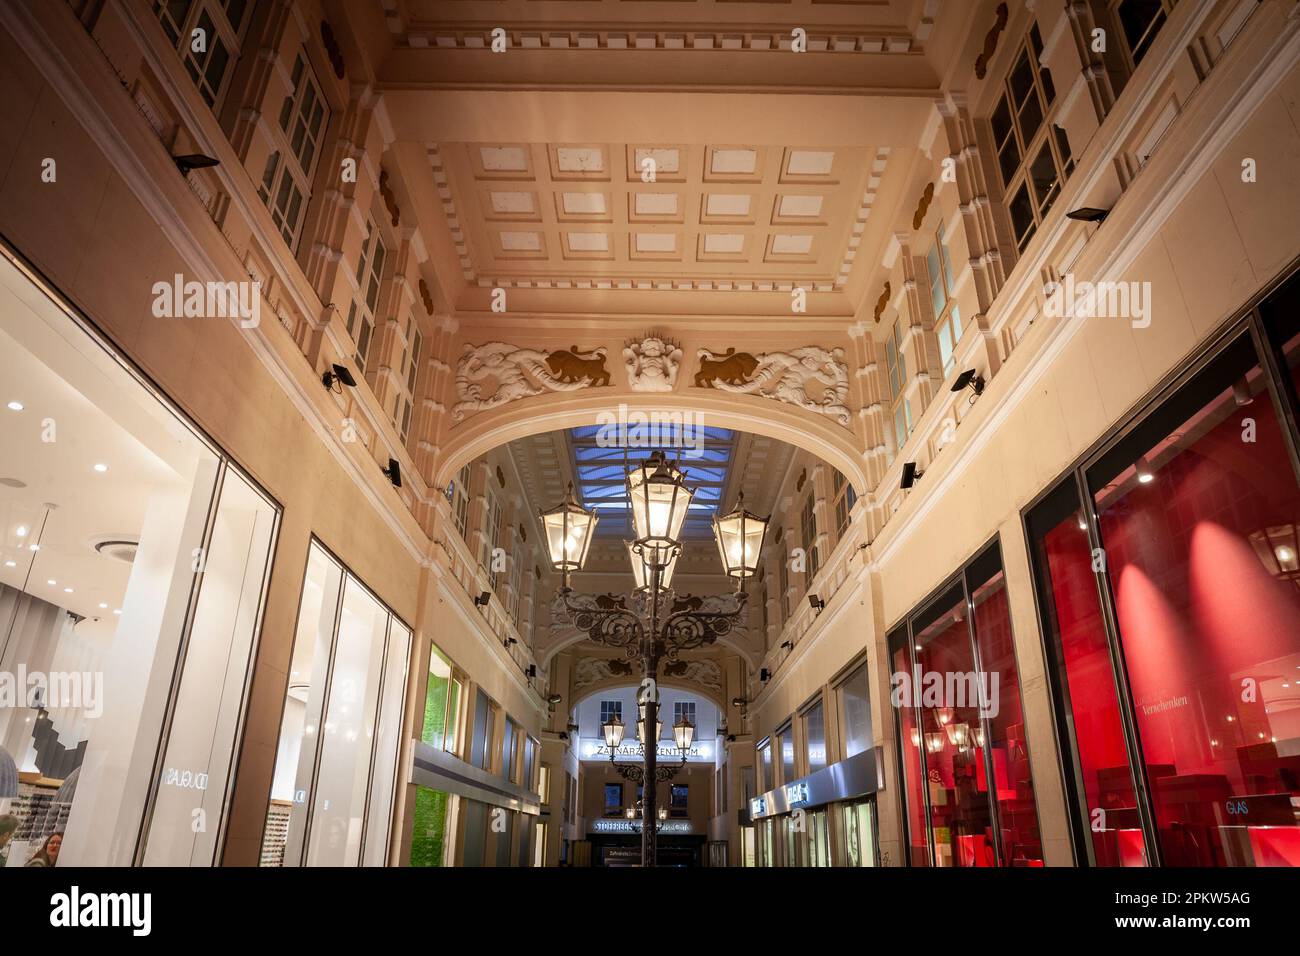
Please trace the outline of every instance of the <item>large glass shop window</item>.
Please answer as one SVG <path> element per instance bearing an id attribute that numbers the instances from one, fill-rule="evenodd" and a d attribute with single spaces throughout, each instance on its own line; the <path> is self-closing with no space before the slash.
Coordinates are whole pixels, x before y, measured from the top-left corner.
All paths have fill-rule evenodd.
<path id="1" fill-rule="evenodd" d="M 1122 662 L 1128 694 L 1106 721 L 1107 734 L 1076 733 L 1075 751 L 1087 801 L 1080 811 L 1110 831 L 1145 828 L 1156 852 L 1140 855 L 1141 833 L 1099 850 L 1092 840 L 1097 863 L 1159 863 L 1172 866 L 1292 866 L 1300 864 L 1300 599 L 1296 531 L 1300 518 L 1300 492 L 1288 442 L 1251 339 L 1242 334 L 1087 468 L 1084 475 L 1098 548 L 1094 562 L 1107 607 L 1093 642 L 1115 641 L 1107 651 Z M 1081 673 L 1076 659 L 1058 647 L 1058 695 L 1073 702 L 1087 683 L 1113 682 L 1113 672 Z M 1126 803 L 1133 803 L 1131 778 L 1148 794 L 1140 812 L 1117 816 L 1109 809 L 1106 788 L 1121 780 Z M 1136 750 L 1130 753 L 1119 736 L 1126 723 Z M 1037 543 L 1040 556 L 1051 547 L 1045 534 Z"/>
<path id="2" fill-rule="evenodd" d="M 381 866 L 386 863 L 411 632 L 314 541 L 305 578 L 262 850 L 262 865 Z"/>
<path id="3" fill-rule="evenodd" d="M 1042 866 L 1043 859 L 1022 714 L 1018 676 L 999 550 L 994 544 L 967 566 L 955 581 L 890 634 L 891 696 L 897 714 L 910 859 L 911 865 L 951 867 Z"/>
<path id="4" fill-rule="evenodd" d="M 121 361 L 24 269 L 0 250 L 0 710 L 0 866 L 111 865 L 214 865 L 218 859 L 279 514 L 278 508 Z"/>

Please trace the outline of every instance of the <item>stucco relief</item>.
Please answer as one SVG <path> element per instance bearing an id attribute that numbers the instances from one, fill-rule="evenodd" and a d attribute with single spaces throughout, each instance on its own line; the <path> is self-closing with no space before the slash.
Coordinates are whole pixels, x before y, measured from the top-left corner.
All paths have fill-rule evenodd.
<path id="1" fill-rule="evenodd" d="M 581 658 L 573 668 L 573 681 L 575 690 L 615 677 L 633 677 L 632 665 L 630 661 L 614 658 Z"/>
<path id="2" fill-rule="evenodd" d="M 669 662 L 664 665 L 665 676 L 693 682 L 720 693 L 723 689 L 723 673 L 721 667 L 713 660 L 680 660 L 675 662 Z"/>
<path id="3" fill-rule="evenodd" d="M 755 394 L 825 415 L 845 427 L 851 427 L 851 415 L 846 403 L 849 390 L 848 372 L 841 347 L 829 351 L 813 345 L 784 352 L 752 354 L 729 351 L 720 357 L 705 349 L 699 350 L 700 371 L 696 376 L 696 385 L 742 394 Z M 815 384 L 814 395 L 808 387 Z"/>
<path id="4" fill-rule="evenodd" d="M 610 376 L 605 367 L 605 351 L 602 347 L 589 352 L 574 349 L 548 352 L 518 347 L 503 342 L 491 342 L 478 346 L 466 344 L 458 364 L 456 380 L 458 402 L 453 406 L 453 419 L 460 422 L 470 413 L 492 409 L 513 401 L 547 392 L 571 391 L 595 385 L 608 385 Z M 490 391 L 485 395 L 485 384 L 491 382 Z"/>
<path id="5" fill-rule="evenodd" d="M 681 359 L 683 354 L 682 349 L 665 338 L 649 335 L 638 342 L 630 343 L 623 351 L 625 368 L 627 373 L 629 385 L 634 391 L 671 392 L 675 386 Z"/>

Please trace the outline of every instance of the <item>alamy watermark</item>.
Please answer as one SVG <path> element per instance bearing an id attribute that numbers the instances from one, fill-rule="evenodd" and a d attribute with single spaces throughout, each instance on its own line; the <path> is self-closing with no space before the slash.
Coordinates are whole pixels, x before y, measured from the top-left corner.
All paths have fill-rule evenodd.
<path id="1" fill-rule="evenodd" d="M 1067 273 L 1062 282 L 1049 284 L 1044 310 L 1046 316 L 1054 318 L 1072 317 L 1077 318 L 1127 318 L 1133 328 L 1148 328 L 1152 320 L 1152 287 L 1150 281 L 1103 281 L 1099 282 L 1081 281 L 1077 282 L 1072 274 Z"/>
<path id="2" fill-rule="evenodd" d="M 81 709 L 89 719 L 101 717 L 103 709 L 103 672 L 53 671 L 28 671 L 24 664 L 20 664 L 15 672 L 0 671 L 0 709 L 18 707 L 48 710 L 66 708 Z"/>
<path id="3" fill-rule="evenodd" d="M 604 448 L 643 448 L 649 450 L 661 448 L 680 448 L 682 459 L 697 459 L 703 456 L 704 432 L 703 415 L 694 411 L 660 410 L 643 411 L 629 408 L 627 404 L 621 402 L 616 411 L 603 411 L 598 414 L 596 423 L 598 428 L 595 440 L 597 445 Z"/>
<path id="4" fill-rule="evenodd" d="M 918 665 L 910 672 L 898 671 L 891 675 L 891 703 L 896 708 L 919 706 L 925 708 L 977 708 L 982 718 L 994 719 L 1000 711 L 999 693 L 1000 677 L 999 672 L 969 671 L 925 671 Z"/>
<path id="5" fill-rule="evenodd" d="M 261 283 L 257 281 L 201 282 L 193 280 L 187 282 L 181 274 L 175 274 L 171 282 L 163 280 L 154 283 L 151 290 L 154 296 L 151 313 L 157 318 L 239 318 L 241 328 L 256 328 L 260 323 Z"/>

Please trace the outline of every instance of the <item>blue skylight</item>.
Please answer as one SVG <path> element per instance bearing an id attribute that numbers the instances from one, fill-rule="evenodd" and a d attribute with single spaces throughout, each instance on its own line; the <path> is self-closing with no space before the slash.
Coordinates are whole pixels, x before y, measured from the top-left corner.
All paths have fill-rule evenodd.
<path id="1" fill-rule="evenodd" d="M 682 533 L 683 537 L 708 537 L 712 535 L 711 522 L 719 507 L 733 459 L 735 433 L 728 429 L 668 423 L 644 425 L 632 423 L 621 429 L 611 426 L 584 426 L 570 431 L 577 477 L 576 494 L 585 507 L 595 510 L 600 517 L 597 537 L 619 537 L 630 540 L 633 534 L 625 481 L 628 470 L 642 463 L 660 449 L 686 473 L 688 485 L 696 491 Z"/>

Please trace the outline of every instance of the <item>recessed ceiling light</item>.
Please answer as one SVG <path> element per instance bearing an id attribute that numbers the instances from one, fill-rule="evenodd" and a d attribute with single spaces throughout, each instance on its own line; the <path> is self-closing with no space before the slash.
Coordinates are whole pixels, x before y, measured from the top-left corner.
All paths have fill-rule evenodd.
<path id="1" fill-rule="evenodd" d="M 56 584 L 56 580 L 54 579 L 48 579 L 46 583 L 50 586 L 55 586 Z"/>
<path id="2" fill-rule="evenodd" d="M 29 546 L 29 550 L 35 552 L 40 550 L 40 545 L 34 543 Z"/>
<path id="3" fill-rule="evenodd" d="M 26 526 L 19 526 L 15 532 L 17 536 L 21 538 L 26 536 L 28 534 L 28 530 Z"/>
<path id="4" fill-rule="evenodd" d="M 113 614 L 116 615 L 121 615 L 122 612 L 121 609 L 114 609 Z"/>
<path id="5" fill-rule="evenodd" d="M 18 412 L 24 410 L 24 406 L 22 402 L 15 400 L 7 402 L 7 408 L 13 411 Z"/>
<path id="6" fill-rule="evenodd" d="M 108 604 L 103 602 L 99 602 L 98 607 L 101 609 L 106 609 L 108 608 Z"/>
<path id="7" fill-rule="evenodd" d="M 69 594 L 73 593 L 73 589 L 69 587 L 66 587 L 63 589 L 65 593 L 69 593 Z"/>
<path id="8" fill-rule="evenodd" d="M 103 463 L 97 463 L 93 465 L 93 470 L 99 473 L 104 473 L 108 470 L 108 466 Z"/>
<path id="9" fill-rule="evenodd" d="M 5 561 L 5 567 L 16 567 L 16 562 L 12 560 Z"/>

